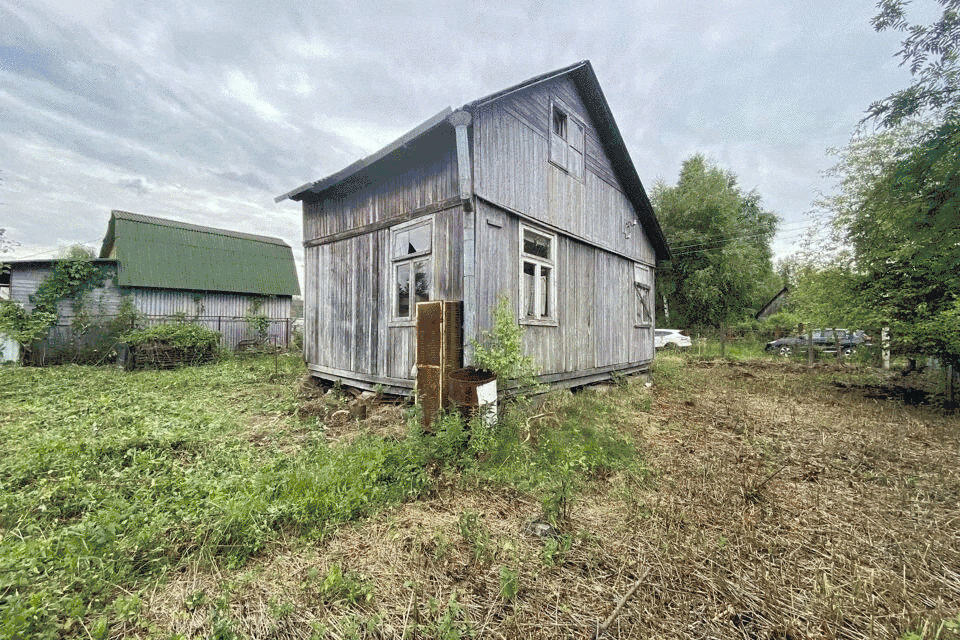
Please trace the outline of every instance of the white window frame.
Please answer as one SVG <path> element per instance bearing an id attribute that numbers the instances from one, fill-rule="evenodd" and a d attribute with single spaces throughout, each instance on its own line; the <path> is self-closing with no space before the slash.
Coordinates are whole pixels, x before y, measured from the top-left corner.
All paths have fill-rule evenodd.
<path id="1" fill-rule="evenodd" d="M 652 288 L 647 282 L 648 267 L 640 263 L 634 263 L 634 271 L 633 284 L 635 317 L 634 328 L 653 328 L 654 324 L 654 311 L 652 307 Z"/>
<path id="2" fill-rule="evenodd" d="M 584 177 L 585 140 L 586 128 L 582 120 L 577 117 L 572 110 L 557 98 L 551 98 L 548 120 L 549 156 L 550 162 L 576 179 L 582 181 Z M 555 122 L 556 114 L 562 115 L 565 121 L 564 131 L 555 132 Z"/>
<path id="3" fill-rule="evenodd" d="M 390 228 L 389 241 L 389 257 L 388 262 L 390 270 L 389 280 L 391 289 L 390 301 L 390 324 L 394 326 L 406 326 L 414 324 L 416 320 L 416 298 L 414 294 L 415 280 L 414 263 L 427 261 L 426 274 L 429 288 L 427 294 L 429 300 L 433 300 L 435 291 L 435 272 L 433 254 L 433 250 L 436 240 L 434 234 L 434 217 L 430 215 L 396 225 Z M 429 229 L 430 249 L 413 253 L 396 255 L 395 249 L 398 233 L 426 225 Z M 400 265 L 408 265 L 408 315 L 398 315 L 399 302 L 397 272 Z"/>
<path id="4" fill-rule="evenodd" d="M 558 326 L 557 303 L 558 272 L 557 265 L 557 235 L 532 226 L 521 223 L 519 227 L 518 248 L 519 258 L 518 262 L 519 276 L 518 316 L 520 324 L 548 326 Z M 527 231 L 549 240 L 550 245 L 549 258 L 524 253 L 524 236 Z M 532 264 L 535 271 L 533 282 L 535 287 L 533 293 L 535 304 L 542 307 L 542 302 L 547 301 L 547 314 L 527 315 L 528 286 L 524 267 L 526 263 Z M 549 269 L 549 277 L 546 292 L 542 275 L 544 269 Z"/>

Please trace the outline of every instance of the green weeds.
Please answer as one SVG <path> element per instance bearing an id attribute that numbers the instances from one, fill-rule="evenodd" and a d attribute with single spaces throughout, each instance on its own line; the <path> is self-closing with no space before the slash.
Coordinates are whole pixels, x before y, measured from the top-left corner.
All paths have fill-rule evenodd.
<path id="1" fill-rule="evenodd" d="M 139 619 L 143 590 L 187 566 L 239 569 L 283 539 L 322 539 L 337 525 L 362 518 L 386 505 L 416 499 L 431 487 L 433 474 L 458 474 L 487 482 L 507 484 L 540 497 L 546 515 L 559 529 L 567 522 L 576 494 L 585 483 L 615 471 L 640 471 L 635 445 L 612 427 L 630 407 L 587 392 L 556 402 L 535 417 L 523 405 L 510 404 L 495 427 L 478 420 L 466 424 L 455 414 L 442 416 L 431 435 L 411 425 L 410 436 L 402 439 L 361 436 L 346 444 L 328 445 L 321 430 L 304 429 L 297 418 L 295 388 L 303 366 L 294 359 L 253 358 L 171 371 L 124 372 L 114 367 L 0 368 L 0 427 L 7 438 L 0 459 L 0 638 L 110 637 L 151 624 Z M 357 605 L 375 597 L 367 580 L 335 566 L 308 584 L 324 602 Z M 463 512 L 457 526 L 477 565 L 490 566 L 498 551 L 479 513 Z M 198 591 L 187 598 L 184 607 L 208 611 L 213 637 L 234 637 L 236 625 L 223 598 Z M 433 632 L 439 637 L 463 637 L 471 631 L 456 598 L 436 607 Z M 559 543 L 546 552 L 545 562 L 558 562 L 570 545 Z M 277 602 L 270 611 L 281 618 L 288 605 Z M 296 446 L 279 446 L 296 433 Z M 505 595 L 512 583 L 505 574 Z M 629 383 L 620 392 L 631 394 Z"/>
<path id="2" fill-rule="evenodd" d="M 245 423 L 271 410 L 279 432 L 296 428 L 292 390 L 300 368 L 292 368 L 280 384 L 267 383 L 272 363 L 247 360 L 169 372 L 150 371 L 125 373 L 114 368 L 58 367 L 41 370 L 22 368 L 0 369 L 0 426 L 8 438 L 0 464 L 0 637 L 49 638 L 95 631 L 92 626 L 121 624 L 135 613 L 132 605 L 110 607 L 121 591 L 131 591 L 186 563 L 214 563 L 237 568 L 283 535 L 322 536 L 332 525 L 358 518 L 382 505 L 416 497 L 426 485 L 424 452 L 416 440 L 398 441 L 362 438 L 349 445 L 331 447 L 318 437 L 303 443 L 297 454 L 262 448 L 243 436 Z M 327 592 L 351 599 L 364 592 L 350 586 L 350 576 L 328 576 Z M 214 636 L 229 637 L 229 619 L 217 622 Z"/>

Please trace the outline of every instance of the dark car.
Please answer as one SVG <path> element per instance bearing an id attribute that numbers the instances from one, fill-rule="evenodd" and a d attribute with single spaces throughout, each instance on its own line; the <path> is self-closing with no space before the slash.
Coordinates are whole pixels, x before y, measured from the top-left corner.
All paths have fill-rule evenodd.
<path id="1" fill-rule="evenodd" d="M 812 348 L 826 352 L 836 352 L 838 345 L 842 355 L 852 355 L 856 348 L 862 344 L 869 343 L 870 338 L 862 331 L 856 331 L 852 332 L 845 329 L 820 329 L 812 332 Z M 776 352 L 787 357 L 794 351 L 806 348 L 807 342 L 807 335 L 799 335 L 779 339 L 769 342 L 765 346 L 766 352 Z"/>

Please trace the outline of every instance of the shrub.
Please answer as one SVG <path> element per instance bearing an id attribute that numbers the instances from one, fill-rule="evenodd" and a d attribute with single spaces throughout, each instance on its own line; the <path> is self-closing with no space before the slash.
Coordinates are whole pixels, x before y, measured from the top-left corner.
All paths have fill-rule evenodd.
<path id="1" fill-rule="evenodd" d="M 505 388 L 511 385 L 517 385 L 521 390 L 536 386 L 538 370 L 532 357 L 524 354 L 522 341 L 523 331 L 515 318 L 509 301 L 505 296 L 501 296 L 493 313 L 493 328 L 481 334 L 480 339 L 473 341 L 474 359 L 478 367 L 494 372 L 498 378 L 498 387 Z"/>
<path id="2" fill-rule="evenodd" d="M 0 332 L 7 335 L 24 347 L 29 347 L 29 345 L 45 336 L 57 316 L 53 313 L 37 310 L 28 313 L 19 303 L 9 300 L 0 301 Z"/>
<path id="3" fill-rule="evenodd" d="M 184 363 L 208 362 L 214 359 L 219 347 L 220 333 L 202 326 L 181 321 L 128 332 L 120 337 L 121 342 L 127 344 L 131 350 L 131 366 L 172 366 Z"/>

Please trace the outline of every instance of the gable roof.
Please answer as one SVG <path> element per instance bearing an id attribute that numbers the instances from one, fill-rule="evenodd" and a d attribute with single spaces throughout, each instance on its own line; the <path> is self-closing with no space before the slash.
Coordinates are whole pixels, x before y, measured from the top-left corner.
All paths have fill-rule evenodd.
<path id="1" fill-rule="evenodd" d="M 598 81 L 589 61 L 585 60 L 563 68 L 536 76 L 525 81 L 464 105 L 463 110 L 471 112 L 482 106 L 505 96 L 543 82 L 566 76 L 572 79 L 595 126 L 604 150 L 608 156 L 618 179 L 634 209 L 645 232 L 654 248 L 658 261 L 669 260 L 671 256 L 667 242 Z M 294 200 L 302 200 L 347 180 L 377 161 L 403 149 L 414 141 L 446 122 L 449 115 L 452 111 L 448 108 L 422 123 L 379 151 L 323 179 L 308 183 L 275 198 L 276 203 L 288 198 Z"/>
<path id="2" fill-rule="evenodd" d="M 128 286 L 273 295 L 299 295 L 299 286 L 291 247 L 281 239 L 196 225 L 167 219 L 113 210 L 100 253 L 100 258 L 115 258 L 118 262 L 117 285 Z"/>
<path id="3" fill-rule="evenodd" d="M 788 286 L 784 286 L 780 291 L 771 298 L 755 315 L 755 319 L 761 319 L 774 314 L 786 303 L 789 292 Z"/>

